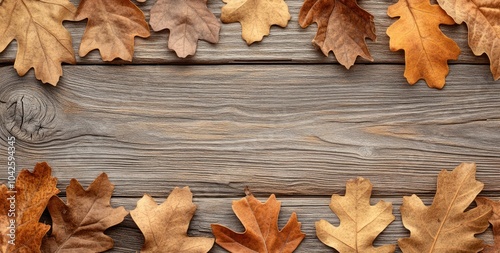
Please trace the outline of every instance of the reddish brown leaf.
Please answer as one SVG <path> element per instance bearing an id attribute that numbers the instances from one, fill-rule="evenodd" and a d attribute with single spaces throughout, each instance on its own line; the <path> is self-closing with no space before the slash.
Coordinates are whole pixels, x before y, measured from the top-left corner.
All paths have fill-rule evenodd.
<path id="1" fill-rule="evenodd" d="M 233 201 L 233 211 L 240 220 L 245 228 L 244 233 L 237 233 L 228 228 L 218 224 L 212 224 L 212 231 L 216 238 L 216 243 L 230 252 L 241 252 L 248 253 L 252 252 L 267 253 L 284 253 L 293 252 L 298 246 L 306 235 L 300 230 L 301 224 L 297 219 L 297 215 L 294 212 L 288 222 L 282 230 L 278 230 L 278 218 L 280 210 L 281 202 L 277 201 L 274 194 L 263 204 L 258 200 L 247 190 L 247 196 L 237 201 Z"/>
<path id="2" fill-rule="evenodd" d="M 372 40 L 376 40 L 375 27 L 373 20 L 373 16 L 358 6 L 356 0 L 305 0 L 299 14 L 299 23 L 303 29 L 314 22 L 318 25 L 317 34 L 313 40 L 313 44 L 319 47 L 326 57 L 332 50 L 339 63 L 343 65 L 348 69 L 353 65 L 358 55 L 368 60 L 373 61 L 366 44 L 365 40 L 366 36 Z"/>
<path id="3" fill-rule="evenodd" d="M 494 243 L 494 245 L 487 245 L 483 251 L 481 252 L 486 253 L 496 253 L 500 252 L 500 201 L 493 201 L 487 198 L 482 197 L 478 197 L 477 199 L 476 197 L 476 203 L 480 206 L 490 206 L 492 209 L 492 215 L 489 220 L 489 221 L 493 227 Z"/>

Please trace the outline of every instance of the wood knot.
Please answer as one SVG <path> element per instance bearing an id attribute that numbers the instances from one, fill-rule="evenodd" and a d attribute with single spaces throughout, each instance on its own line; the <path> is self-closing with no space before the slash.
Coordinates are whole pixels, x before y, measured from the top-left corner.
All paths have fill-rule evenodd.
<path id="1" fill-rule="evenodd" d="M 6 112 L 4 118 L 5 129 L 13 136 L 24 141 L 40 141 L 54 129 L 53 124 L 56 114 L 56 107 L 41 93 L 34 92 L 31 89 L 32 94 L 16 92 L 17 93 L 12 94 L 6 102 Z"/>

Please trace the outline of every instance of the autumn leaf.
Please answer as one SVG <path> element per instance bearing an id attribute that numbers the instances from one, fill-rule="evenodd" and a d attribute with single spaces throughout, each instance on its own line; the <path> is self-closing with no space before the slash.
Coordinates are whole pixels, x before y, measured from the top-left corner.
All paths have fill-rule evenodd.
<path id="1" fill-rule="evenodd" d="M 337 250 L 342 253 L 371 252 L 375 253 L 394 252 L 396 245 L 386 245 L 375 248 L 372 244 L 375 239 L 395 218 L 392 212 L 392 204 L 380 201 L 374 206 L 370 206 L 370 198 L 372 189 L 372 185 L 369 180 L 362 178 L 358 178 L 355 180 L 349 180 L 346 185 L 346 193 L 344 197 L 336 194 L 332 195 L 330 207 L 333 212 L 339 216 L 340 224 L 337 228 L 325 220 L 316 221 L 316 229 L 317 237 L 325 244 Z"/>
<path id="2" fill-rule="evenodd" d="M 113 239 L 103 233 L 109 227 L 119 224 L 128 213 L 123 207 L 116 208 L 112 208 L 110 204 L 111 195 L 114 189 L 114 185 L 110 183 L 107 175 L 103 173 L 85 190 L 76 179 L 72 179 L 69 186 L 66 188 L 67 204 L 57 196 L 53 196 L 49 201 L 48 208 L 53 224 L 52 232 L 50 236 L 44 238 L 42 248 L 44 252 L 101 252 L 113 248 Z"/>
<path id="3" fill-rule="evenodd" d="M 95 49 L 99 49 L 101 56 L 104 61 L 111 61 L 116 58 L 120 58 L 127 61 L 132 61 L 134 50 L 134 38 L 137 36 L 145 38 L 150 36 L 149 27 L 146 22 L 143 12 L 129 0 L 82 0 L 79 5 L 75 19 L 80 20 L 88 19 L 87 27 L 83 36 L 79 51 L 79 55 L 83 57 L 91 51 Z"/>
<path id="4" fill-rule="evenodd" d="M 278 230 L 278 218 L 280 210 L 281 202 L 277 201 L 273 193 L 264 204 L 255 198 L 247 189 L 246 192 L 247 196 L 237 201 L 233 201 L 232 207 L 235 214 L 240 220 L 246 230 L 242 233 L 237 233 L 228 228 L 218 224 L 212 224 L 212 231 L 216 238 L 216 243 L 230 252 L 236 252 L 283 253 L 293 252 L 305 237 L 300 228 L 301 224 L 297 219 L 296 212 L 292 213 L 291 217 L 282 230 Z"/>
<path id="5" fill-rule="evenodd" d="M 242 37 L 246 42 L 249 45 L 257 41 L 261 41 L 263 37 L 269 35 L 271 25 L 277 25 L 281 27 L 286 27 L 291 17 L 289 13 L 288 7 L 284 0 L 275 0 L 271 1 L 267 0 L 223 0 L 226 5 L 222 7 L 221 16 L 221 21 L 227 23 L 240 22 L 242 29 Z"/>
<path id="6" fill-rule="evenodd" d="M 485 253 L 496 253 L 500 252 L 500 201 L 493 201 L 487 198 L 482 197 L 478 197 L 477 199 L 476 197 L 476 203 L 480 206 L 490 206 L 492 209 L 492 215 L 489 219 L 489 222 L 492 224 L 493 228 L 494 241 L 494 245 L 487 245 L 482 252 Z"/>
<path id="7" fill-rule="evenodd" d="M 208 252 L 212 247 L 215 241 L 211 238 L 197 237 L 188 237 L 187 232 L 189 225 L 197 207 L 192 202 L 192 194 L 188 186 L 181 189 L 176 187 L 168 197 L 166 201 L 159 206 L 150 195 L 146 195 L 138 201 L 136 209 L 130 212 L 133 219 L 141 230 L 145 237 L 145 242 L 141 251 L 144 253 L 150 252 L 159 253 L 181 252 L 188 253 L 197 253 Z"/>
<path id="8" fill-rule="evenodd" d="M 468 27 L 468 37 L 469 45 L 475 55 L 487 54 L 490 60 L 490 68 L 494 78 L 496 80 L 500 79 L 500 1 L 496 0 L 436 0 L 439 4 L 454 20 L 458 24 L 465 22 Z"/>
<path id="9" fill-rule="evenodd" d="M 425 206 L 421 200 L 415 195 L 403 197 L 403 203 L 400 209 L 404 226 L 411 231 L 410 237 L 399 239 L 398 243 L 403 252 L 437 252 L 441 253 L 464 252 L 477 252 L 484 248 L 484 241 L 474 237 L 474 235 L 482 232 L 488 228 L 488 220 L 491 214 L 491 207 L 485 205 L 476 207 L 464 212 L 482 189 L 484 185 L 475 179 L 476 166 L 472 163 L 463 163 L 450 172 L 442 170 L 438 177 L 437 190 L 431 206 Z"/>
<path id="10" fill-rule="evenodd" d="M 305 0 L 299 14 L 299 23 L 302 28 L 306 28 L 314 22 L 318 24 L 318 30 L 316 35 L 312 42 L 328 57 L 330 51 L 332 51 L 339 63 L 343 65 L 348 69 L 353 65 L 358 55 L 368 60 L 374 61 L 368 50 L 365 40 L 366 36 L 372 40 L 376 39 L 373 16 L 358 6 L 356 0 Z"/>
<path id="11" fill-rule="evenodd" d="M 429 87 L 441 89 L 445 84 L 445 78 L 449 71 L 447 60 L 457 60 L 460 53 L 458 45 L 451 39 L 444 35 L 439 28 L 439 24 L 455 24 L 452 18 L 447 15 L 438 5 L 431 5 L 428 0 L 400 0 L 395 4 L 390 6 L 387 13 L 391 17 L 401 17 L 387 29 L 387 34 L 390 38 L 390 47 L 391 51 L 395 51 L 403 49 L 405 52 L 405 70 L 404 74 L 409 84 L 413 85 L 420 79 L 424 79 Z"/>
<path id="12" fill-rule="evenodd" d="M 31 68 L 35 68 L 35 77 L 45 83 L 49 83 L 55 86 L 57 84 L 62 73 L 61 63 L 64 62 L 75 64 L 75 59 L 71 36 L 61 23 L 65 20 L 73 20 L 76 9 L 68 0 L 4 0 L 0 6 L 0 53 L 9 45 L 12 40 L 16 40 L 18 48 L 17 54 L 14 66 L 20 76 L 25 75 Z"/>
<path id="13" fill-rule="evenodd" d="M 15 188 L 11 189 L 5 185 L 0 185 L 0 231 L 2 236 L 0 238 L 0 252 L 40 252 L 40 248 L 43 236 L 49 231 L 50 226 L 38 222 L 51 197 L 60 191 L 56 188 L 57 182 L 57 178 L 51 177 L 51 168 L 46 162 L 36 164 L 33 173 L 23 169 L 19 174 L 15 183 Z M 11 222 L 15 227 L 15 232 L 10 230 Z M 9 243 L 13 238 L 15 245 Z M 13 212 L 16 217 L 11 217 Z M 12 237 L 8 234 L 15 234 Z M 11 209 L 15 212 L 10 211 Z"/>
<path id="14" fill-rule="evenodd" d="M 154 31 L 160 31 L 168 28 L 170 32 L 168 44 L 168 48 L 175 51 L 178 57 L 184 58 L 190 55 L 195 55 L 197 44 L 199 39 L 205 40 L 212 43 L 217 43 L 219 39 L 220 24 L 214 14 L 210 12 L 206 4 L 208 0 L 186 0 L 182 1 L 170 0 L 158 0 L 152 8 L 150 23 Z"/>

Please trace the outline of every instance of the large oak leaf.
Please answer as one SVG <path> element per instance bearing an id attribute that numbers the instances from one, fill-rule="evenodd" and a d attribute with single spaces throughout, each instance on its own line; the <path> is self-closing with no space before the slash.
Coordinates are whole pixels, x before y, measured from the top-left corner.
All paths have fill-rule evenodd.
<path id="1" fill-rule="evenodd" d="M 76 9 L 68 0 L 4 0 L 0 6 L 0 53 L 15 39 L 17 41 L 18 49 L 14 66 L 20 76 L 24 75 L 32 68 L 34 68 L 36 78 L 40 80 L 44 83 L 49 83 L 55 86 L 62 75 L 61 62 L 75 63 L 75 58 L 70 34 L 61 23 L 65 20 L 73 20 Z"/>
<path id="2" fill-rule="evenodd" d="M 217 43 L 219 39 L 220 23 L 212 12 L 211 13 L 206 4 L 207 0 L 184 0 L 180 1 L 174 0 L 158 0 L 152 8 L 150 23 L 153 30 L 158 31 L 169 28 L 170 32 L 168 43 L 168 48 L 175 51 L 178 57 L 184 58 L 190 55 L 194 55 L 196 51 L 198 40 L 205 40 L 212 43 Z"/>
<path id="3" fill-rule="evenodd" d="M 42 248 L 44 252 L 80 252 L 84 253 L 99 252 L 105 251 L 113 247 L 113 239 L 103 233 L 106 229 L 122 222 L 124 218 L 128 213 L 123 207 L 115 208 L 111 208 L 110 201 L 114 187 L 110 182 L 106 174 L 102 172 L 89 187 L 85 190 L 76 179 L 72 179 L 69 186 L 66 188 L 67 204 L 57 196 L 51 198 L 48 205 L 48 209 L 52 219 L 53 225 L 51 235 L 44 238 Z"/>
<path id="4" fill-rule="evenodd" d="M 343 197 L 336 194 L 332 195 L 330 206 L 331 210 L 339 216 L 340 224 L 337 228 L 325 220 L 316 221 L 316 232 L 319 239 L 325 244 L 337 250 L 342 253 L 355 253 L 359 252 L 382 253 L 389 253 L 395 251 L 395 245 L 386 245 L 375 248 L 372 243 L 375 239 L 395 218 L 392 212 L 392 204 L 382 201 L 373 206 L 370 205 L 370 198 L 372 189 L 372 185 L 369 180 L 362 178 L 348 181 L 346 185 L 346 193 Z"/>
<path id="5" fill-rule="evenodd" d="M 439 24 L 455 24 L 452 18 L 447 15 L 438 5 L 431 5 L 428 0 L 400 0 L 395 4 L 390 6 L 387 13 L 391 17 L 401 17 L 387 29 L 387 34 L 390 38 L 390 50 L 395 51 L 403 49 L 405 52 L 405 63 L 406 63 L 404 75 L 410 84 L 414 84 L 420 79 L 425 79 L 429 87 L 441 89 L 445 84 L 445 79 L 449 71 L 447 60 L 457 60 L 460 53 L 458 45 L 451 39 L 444 35 L 439 28 Z"/>
<path id="6" fill-rule="evenodd" d="M 281 202 L 277 201 L 275 195 L 271 195 L 265 203 L 262 203 L 258 200 L 246 189 L 247 196 L 237 201 L 233 201 L 232 209 L 243 225 L 246 230 L 242 233 L 235 232 L 224 226 L 217 224 L 212 224 L 212 231 L 216 238 L 216 243 L 230 252 L 253 253 L 257 252 L 262 253 L 288 253 L 294 251 L 305 237 L 300 228 L 301 224 L 297 219 L 296 212 L 292 213 L 291 217 L 286 225 L 280 231 L 278 228 L 278 218 L 280 211 Z"/>
<path id="7" fill-rule="evenodd" d="M 337 60 L 337 61 L 348 69 L 353 65 L 358 55 L 368 60 L 374 61 L 368 50 L 365 40 L 366 36 L 372 40 L 376 39 L 373 16 L 358 6 L 355 0 L 305 0 L 299 14 L 299 23 L 303 29 L 316 21 L 318 27 L 317 34 L 313 40 L 313 44 L 319 47 L 326 57 L 332 50 Z"/>
<path id="8" fill-rule="evenodd" d="M 159 206 L 151 196 L 146 195 L 138 201 L 136 209 L 130 212 L 133 219 L 141 230 L 145 237 L 145 242 L 141 251 L 144 253 L 168 253 L 172 252 L 195 253 L 201 253 L 208 252 L 212 247 L 215 241 L 211 238 L 197 237 L 188 237 L 187 232 L 189 225 L 197 207 L 192 202 L 192 194 L 188 186 L 181 189 L 176 187 L 168 197 L 166 201 Z"/>
<path id="9" fill-rule="evenodd" d="M 465 22 L 468 27 L 468 37 L 469 45 L 475 55 L 487 54 L 490 60 L 490 68 L 494 78 L 496 80 L 500 79 L 500 1 L 496 0 L 436 0 L 439 4 L 454 20 L 458 24 Z"/>
<path id="10" fill-rule="evenodd" d="M 403 203 L 400 209 L 404 226 L 410 230 L 410 237 L 399 239 L 398 243 L 403 252 L 414 252 L 443 253 L 466 252 L 477 252 L 484 248 L 484 241 L 473 236 L 487 229 L 488 225 L 488 220 L 492 211 L 491 207 L 486 205 L 476 207 L 464 212 L 482 189 L 484 185 L 475 179 L 476 166 L 472 163 L 463 163 L 450 172 L 443 169 L 438 176 L 437 189 L 434 199 L 431 205 L 427 206 L 415 195 L 403 197 Z"/>
<path id="11" fill-rule="evenodd" d="M 51 226 L 38 222 L 51 197 L 60 191 L 56 188 L 57 182 L 57 178 L 51 177 L 51 167 L 46 163 L 37 163 L 32 174 L 27 170 L 22 170 L 19 174 L 15 184 L 15 188 L 11 189 L 4 185 L 0 185 L 0 231 L 2 236 L 0 238 L 0 252 L 4 253 L 11 252 L 40 252 L 40 248 L 43 236 L 48 232 Z M 14 237 L 10 237 L 10 223 L 14 219 L 15 230 Z M 15 217 L 9 217 L 12 203 L 12 210 L 15 210 Z M 14 244 L 7 243 L 10 239 L 15 239 Z"/>
<path id="12" fill-rule="evenodd" d="M 261 41 L 263 37 L 269 35 L 271 25 L 277 25 L 282 27 L 286 27 L 291 17 L 289 13 L 288 7 L 284 0 L 223 0 L 226 5 L 222 7 L 221 16 L 221 21 L 225 23 L 240 22 L 242 29 L 242 37 L 247 43 L 249 45 L 257 41 Z"/>
<path id="13" fill-rule="evenodd" d="M 83 57 L 93 50 L 98 49 L 104 61 L 111 61 L 116 58 L 120 58 L 127 61 L 132 61 L 134 50 L 134 38 L 137 36 L 145 38 L 150 36 L 149 27 L 146 22 L 143 12 L 129 0 L 82 0 L 79 5 L 75 19 L 78 20 L 88 19 L 87 27 L 83 36 L 79 51 L 79 55 Z"/>

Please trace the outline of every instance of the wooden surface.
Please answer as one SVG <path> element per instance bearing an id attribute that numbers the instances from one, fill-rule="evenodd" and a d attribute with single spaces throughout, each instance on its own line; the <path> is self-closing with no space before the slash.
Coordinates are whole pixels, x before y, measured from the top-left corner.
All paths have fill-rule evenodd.
<path id="1" fill-rule="evenodd" d="M 16 156 L 20 167 L 32 169 L 37 161 L 47 161 L 53 168 L 63 195 L 70 179 L 77 178 L 86 186 L 101 172 L 106 172 L 116 187 L 112 205 L 123 205 L 129 210 L 134 209 L 137 201 L 145 193 L 153 195 L 158 202 L 163 201 L 175 186 L 191 186 L 198 209 L 189 229 L 191 235 L 211 236 L 210 223 L 221 223 L 242 232 L 241 225 L 231 210 L 231 202 L 244 196 L 243 190 L 246 185 L 263 201 L 272 193 L 276 193 L 283 206 L 279 222 L 282 227 L 293 211 L 297 213 L 307 237 L 296 252 L 332 252 L 315 238 L 314 222 L 322 218 L 338 223 L 328 206 L 331 194 L 344 194 L 345 181 L 360 176 L 370 179 L 374 185 L 373 204 L 380 199 L 393 202 L 396 219 L 377 240 L 376 244 L 396 244 L 397 238 L 409 236 L 401 223 L 399 209 L 403 196 L 418 194 L 430 205 L 435 189 L 436 177 L 441 169 L 452 169 L 461 162 L 476 162 L 478 166 L 477 178 L 486 185 L 481 195 L 500 200 L 500 83 L 492 80 L 487 57 L 475 57 L 467 46 L 465 25 L 441 27 L 460 45 L 463 52 L 458 61 L 452 61 L 446 87 L 440 91 L 427 88 L 423 81 L 409 87 L 403 76 L 403 52 L 390 52 L 385 31 L 393 21 L 384 14 L 393 0 L 360 1 L 360 5 L 374 15 L 378 39 L 367 43 L 375 62 L 360 60 L 349 71 L 338 65 L 332 56 L 326 58 L 310 44 L 317 28 L 301 29 L 297 23 L 301 0 L 288 0 L 292 19 L 286 29 L 272 27 L 271 35 L 262 42 L 248 47 L 242 39 L 239 24 L 223 24 L 218 45 L 200 42 L 196 56 L 181 60 L 166 48 L 168 32 L 153 33 L 150 39 L 136 39 L 136 52 L 133 64 L 118 61 L 103 64 L 96 50 L 84 58 L 78 58 L 78 65 L 65 65 L 63 77 L 57 87 L 39 84 L 31 72 L 21 79 L 12 67 L 16 50 L 15 42 L 0 56 L 0 145 L 6 154 L 6 137 L 17 137 Z M 114 252 L 134 252 L 140 250 L 144 238 L 129 216 L 124 223 L 107 231 L 115 240 Z M 76 53 L 86 22 L 64 23 L 73 35 Z M 209 1 L 209 8 L 220 18 L 221 1 Z M 154 2 L 150 1 L 140 6 L 149 21 L 149 10 Z M 491 243 L 492 239 L 489 232 L 480 236 Z M 6 164 L 6 155 L 0 156 L 0 164 Z M 211 252 L 225 252 L 215 245 Z M 4 181 L 7 176 L 5 167 L 0 178 Z"/>

